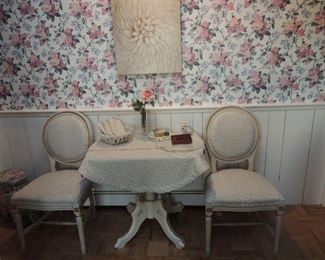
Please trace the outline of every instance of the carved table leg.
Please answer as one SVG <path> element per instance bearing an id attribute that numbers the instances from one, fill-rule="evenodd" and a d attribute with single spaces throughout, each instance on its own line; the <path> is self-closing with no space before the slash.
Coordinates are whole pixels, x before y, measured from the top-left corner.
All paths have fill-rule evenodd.
<path id="1" fill-rule="evenodd" d="M 185 247 L 185 244 L 182 238 L 176 234 L 170 225 L 168 219 L 167 211 L 164 208 L 160 199 L 159 199 L 154 202 L 154 217 L 159 223 L 161 227 L 166 235 L 175 245 L 178 249 L 181 249 Z"/>
<path id="2" fill-rule="evenodd" d="M 157 195 L 153 193 L 145 193 L 144 198 L 145 199 L 141 199 L 141 196 L 137 195 L 135 207 L 131 213 L 132 217 L 132 224 L 128 232 L 122 237 L 118 239 L 115 245 L 115 248 L 120 249 L 124 247 L 128 241 L 132 239 L 139 229 L 141 225 L 145 219 L 151 219 L 155 218 L 159 223 L 167 236 L 175 245 L 178 249 L 184 248 L 185 245 L 183 239 L 176 234 L 173 230 L 169 224 L 167 212 L 164 208 L 160 196 L 157 199 Z M 127 208 L 130 212 L 134 206 L 131 204 L 129 204 Z"/>
<path id="3" fill-rule="evenodd" d="M 129 203 L 128 203 L 126 207 L 127 207 L 127 211 L 131 214 L 135 209 L 136 207 L 136 203 L 131 202 Z M 136 197 L 136 202 L 139 200 L 143 199 L 142 198 L 141 194 L 137 194 Z"/>
<path id="4" fill-rule="evenodd" d="M 147 217 L 145 205 L 142 201 L 140 201 L 139 197 L 137 194 L 135 208 L 133 209 L 131 214 L 132 216 L 132 223 L 130 228 L 128 232 L 123 236 L 118 239 L 114 247 L 118 249 L 119 249 L 123 248 L 126 244 L 126 243 L 130 241 L 138 231 L 141 225 Z M 128 204 L 127 208 L 130 213 L 130 209 L 128 206 L 133 204 L 129 203 L 131 204 Z"/>
<path id="5" fill-rule="evenodd" d="M 129 212 L 131 215 L 134 210 L 135 210 L 136 206 L 136 203 L 131 202 L 129 203 L 128 203 L 126 207 L 128 212 Z"/>
<path id="6" fill-rule="evenodd" d="M 184 205 L 180 202 L 176 202 L 172 197 L 170 193 L 168 193 L 163 195 L 164 208 L 166 209 L 167 213 L 171 214 L 178 213 L 182 212 Z"/>

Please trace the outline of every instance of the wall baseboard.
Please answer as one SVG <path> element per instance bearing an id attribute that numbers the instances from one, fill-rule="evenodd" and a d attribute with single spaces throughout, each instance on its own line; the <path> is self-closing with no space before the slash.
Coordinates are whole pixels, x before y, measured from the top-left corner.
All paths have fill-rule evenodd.
<path id="1" fill-rule="evenodd" d="M 131 202 L 135 202 L 135 197 L 136 193 L 129 193 L 109 192 L 97 192 L 93 193 L 95 194 L 96 205 L 105 206 L 125 206 L 129 203 Z M 177 201 L 182 202 L 184 206 L 203 206 L 205 205 L 204 198 L 204 193 L 202 192 L 185 193 L 179 192 L 172 192 L 172 197 Z"/>

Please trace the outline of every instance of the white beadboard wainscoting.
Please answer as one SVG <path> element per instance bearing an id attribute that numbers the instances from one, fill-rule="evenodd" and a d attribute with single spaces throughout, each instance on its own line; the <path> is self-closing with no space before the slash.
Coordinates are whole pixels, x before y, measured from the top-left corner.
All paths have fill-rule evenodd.
<path id="1" fill-rule="evenodd" d="M 256 115 L 260 122 L 262 133 L 261 141 L 256 160 L 255 169 L 262 174 L 280 190 L 286 199 L 287 204 L 325 204 L 325 104 L 309 105 L 254 105 L 246 107 Z M 49 115 L 58 111 L 16 111 L 14 112 L 0 112 L 0 170 L 16 167 L 25 170 L 30 180 L 35 178 L 49 170 L 49 162 L 42 143 L 42 129 Z M 217 107 L 174 107 L 170 108 L 156 108 L 148 110 L 148 116 L 149 128 L 162 127 L 168 128 L 174 131 L 179 131 L 181 121 L 188 121 L 193 130 L 204 136 L 204 129 L 210 115 Z M 110 110 L 81 110 L 92 122 L 95 135 L 98 139 L 98 122 L 111 117 L 118 117 L 136 131 L 140 129 L 140 114 L 129 109 L 114 109 Z M 133 194 L 125 191 L 119 191 L 109 187 L 97 185 L 95 191 L 98 205 L 124 205 L 133 199 Z M 204 201 L 203 191 L 204 183 L 204 175 L 182 189 L 174 192 L 174 196 L 186 205 L 203 205 Z"/>

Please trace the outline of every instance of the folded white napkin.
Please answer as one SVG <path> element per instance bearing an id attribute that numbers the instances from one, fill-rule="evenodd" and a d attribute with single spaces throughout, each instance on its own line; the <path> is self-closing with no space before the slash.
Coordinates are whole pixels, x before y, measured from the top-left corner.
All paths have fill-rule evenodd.
<path id="1" fill-rule="evenodd" d="M 108 136 L 123 136 L 127 134 L 127 133 L 123 124 L 120 120 L 115 118 L 112 118 L 107 121 L 104 121 L 99 124 L 99 128 L 102 133 Z"/>
<path id="2" fill-rule="evenodd" d="M 108 121 L 112 132 L 113 132 L 114 135 L 119 136 L 123 136 L 127 134 L 125 129 L 124 126 L 120 120 L 115 118 L 110 118 L 112 119 L 108 119 L 110 120 Z"/>

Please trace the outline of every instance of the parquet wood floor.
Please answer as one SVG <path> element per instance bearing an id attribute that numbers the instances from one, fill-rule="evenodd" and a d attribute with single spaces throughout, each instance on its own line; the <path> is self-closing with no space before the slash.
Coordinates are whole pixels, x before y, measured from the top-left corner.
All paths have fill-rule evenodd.
<path id="1" fill-rule="evenodd" d="M 273 238 L 264 226 L 244 227 L 213 227 L 213 249 L 211 257 L 205 257 L 204 246 L 205 242 L 204 207 L 186 207 L 182 213 L 170 216 L 170 221 L 175 230 L 183 237 L 186 243 L 186 249 L 178 250 L 167 238 L 154 220 L 148 220 L 144 223 L 136 237 L 121 250 L 114 249 L 115 240 L 128 229 L 131 218 L 124 207 L 101 207 L 97 209 L 97 216 L 89 220 L 86 227 L 86 236 L 88 247 L 87 255 L 83 256 L 80 255 L 77 231 L 74 226 L 54 226 L 44 225 L 27 235 L 27 252 L 21 253 L 13 223 L 0 223 L 0 260 L 17 259 L 61 259 L 68 260 L 83 259 L 87 260 L 100 259 L 123 260 L 121 259 L 140 260 L 144 259 L 153 260 L 240 259 L 281 259 L 285 260 L 296 259 L 325 259 L 325 208 L 316 206 L 288 206 L 284 216 L 283 231 L 280 246 L 280 253 L 278 257 L 272 257 L 272 250 Z M 229 213 L 214 217 L 216 221 L 256 219 L 254 214 L 234 214 Z M 269 214 L 264 214 L 265 219 L 271 223 L 273 215 Z"/>

